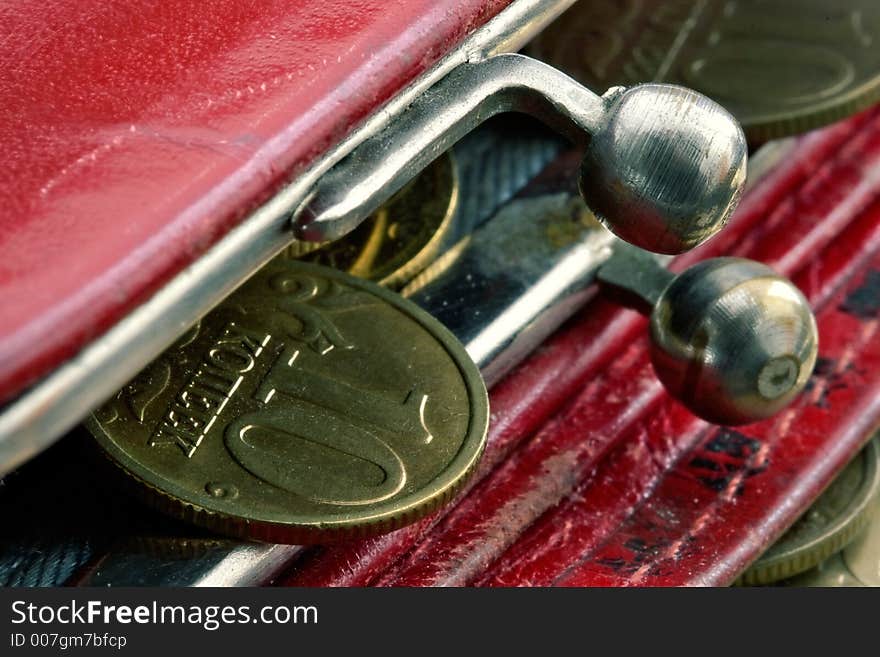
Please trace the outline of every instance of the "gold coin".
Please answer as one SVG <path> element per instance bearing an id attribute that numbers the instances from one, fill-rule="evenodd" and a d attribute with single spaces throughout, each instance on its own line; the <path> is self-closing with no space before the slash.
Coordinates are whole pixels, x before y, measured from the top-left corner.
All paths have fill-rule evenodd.
<path id="1" fill-rule="evenodd" d="M 308 261 L 333 267 L 392 288 L 401 287 L 428 265 L 438 253 L 450 229 L 457 205 L 458 185 L 456 166 L 451 153 L 447 152 L 437 159 L 379 210 L 342 239 L 326 244 L 306 257 Z"/>
<path id="2" fill-rule="evenodd" d="M 784 586 L 807 587 L 880 587 L 880 496 L 875 496 L 872 502 L 867 527 L 856 536 L 853 541 L 840 552 L 833 555 L 812 569 L 782 582 Z"/>
<path id="3" fill-rule="evenodd" d="M 488 425 L 488 396 L 478 370 L 456 339 L 438 321 L 399 295 L 336 270 L 294 260 L 275 259 L 255 275 L 95 413 L 87 425 L 111 459 L 139 485 L 134 488 L 159 509 L 221 533 L 273 542 L 314 543 L 384 533 L 412 522 L 448 501 L 471 473 L 483 449 Z"/>
<path id="4" fill-rule="evenodd" d="M 803 588 L 804 587 L 841 588 L 860 587 L 866 586 L 854 576 L 847 567 L 841 553 L 836 553 L 814 568 L 778 583 L 782 586 Z"/>
<path id="5" fill-rule="evenodd" d="M 843 560 L 848 570 L 862 586 L 880 587 L 880 496 L 875 496 L 871 504 L 869 526 L 855 540 L 846 547 L 842 553 Z"/>
<path id="6" fill-rule="evenodd" d="M 741 123 L 750 141 L 757 142 L 802 132 L 847 116 L 880 100 L 880 4 L 875 0 L 848 0 L 830 3 L 825 0 L 800 0 L 794 5 L 788 0 L 677 0 L 670 2 L 601 0 L 577 3 L 534 40 L 529 53 L 561 69 L 597 92 L 612 86 L 654 81 L 680 84 L 700 91 L 729 109 Z"/>
<path id="7" fill-rule="evenodd" d="M 880 469 L 878 465 L 880 450 L 876 439 L 871 441 L 831 484 L 803 516 L 763 555 L 741 576 L 737 583 L 747 585 L 767 584 L 788 578 L 813 568 L 848 545 L 865 527 L 870 519 L 873 502 L 880 488 Z"/>
<path id="8" fill-rule="evenodd" d="M 332 242 L 310 242 L 303 240 L 292 240 L 281 252 L 278 257 L 282 258 L 297 259 L 307 255 L 323 247 Z"/>

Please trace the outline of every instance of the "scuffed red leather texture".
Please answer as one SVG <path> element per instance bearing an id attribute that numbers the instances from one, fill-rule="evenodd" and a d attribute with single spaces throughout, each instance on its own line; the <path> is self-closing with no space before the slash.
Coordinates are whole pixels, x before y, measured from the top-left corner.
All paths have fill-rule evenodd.
<path id="1" fill-rule="evenodd" d="M 279 581 L 296 586 L 431 585 L 728 585 L 801 514 L 869 438 L 880 419 L 880 111 L 874 110 L 801 139 L 793 153 L 746 195 L 730 225 L 719 237 L 673 263 L 678 270 L 695 260 L 727 253 L 760 259 L 791 277 L 816 310 L 820 334 L 820 360 L 806 392 L 789 408 L 773 419 L 735 429 L 712 426 L 694 417 L 664 392 L 651 369 L 644 318 L 615 306 L 604 292 L 491 393 L 492 415 L 488 448 L 476 478 L 455 504 L 413 526 L 379 538 L 304 552 Z"/>
<path id="2" fill-rule="evenodd" d="M 0 369 L 0 401 L 6 400 L 71 356 L 148 297 L 237 224 L 252 209 L 473 30 L 502 9 L 510 0 L 312 0 L 249 2 L 234 0 L 198 0 L 79 2 L 72 0 L 19 0 L 0 7 L 0 135 L 4 145 L 0 178 Z"/>

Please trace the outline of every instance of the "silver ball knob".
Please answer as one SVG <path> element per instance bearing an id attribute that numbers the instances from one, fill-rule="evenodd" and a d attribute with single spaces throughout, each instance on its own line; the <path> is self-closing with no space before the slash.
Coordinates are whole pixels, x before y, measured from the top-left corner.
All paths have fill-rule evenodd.
<path id="1" fill-rule="evenodd" d="M 606 227 L 624 240 L 650 251 L 673 254 L 688 250 L 708 239 L 724 226 L 737 203 L 745 180 L 747 147 L 743 132 L 736 120 L 717 103 L 698 93 L 678 86 L 662 84 L 644 84 L 606 95 L 608 104 L 606 121 L 600 130 L 592 136 L 580 171 L 579 186 L 585 201 Z"/>
<path id="2" fill-rule="evenodd" d="M 761 263 L 737 258 L 719 258 L 701 262 L 675 277 L 662 293 L 651 314 L 652 360 L 657 374 L 670 393 L 703 418 L 719 424 L 741 424 L 767 418 L 785 407 L 804 387 L 816 362 L 818 340 L 816 323 L 806 299 L 792 283 Z"/>

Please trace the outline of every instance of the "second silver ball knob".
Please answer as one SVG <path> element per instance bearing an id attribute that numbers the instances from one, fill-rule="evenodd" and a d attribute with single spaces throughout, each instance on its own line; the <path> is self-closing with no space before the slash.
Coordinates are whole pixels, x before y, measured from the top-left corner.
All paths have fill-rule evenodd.
<path id="1" fill-rule="evenodd" d="M 769 417 L 785 407 L 807 382 L 816 361 L 818 340 L 816 323 L 806 299 L 794 285 L 763 264 L 739 258 L 716 258 L 695 265 L 673 279 L 660 296 L 651 314 L 652 359 L 658 376 L 672 394 L 702 417 L 719 424 L 739 424 Z"/>

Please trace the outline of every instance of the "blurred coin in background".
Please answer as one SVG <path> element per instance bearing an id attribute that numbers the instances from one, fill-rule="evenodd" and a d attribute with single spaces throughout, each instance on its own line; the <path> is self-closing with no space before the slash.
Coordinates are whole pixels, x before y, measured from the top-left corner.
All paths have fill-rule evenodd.
<path id="1" fill-rule="evenodd" d="M 741 122 L 749 140 L 754 143 L 798 133 L 835 121 L 865 108 L 880 99 L 880 3 L 875 0 L 797 0 L 678 0 L 662 3 L 651 0 L 600 0 L 578 2 L 531 43 L 528 53 L 555 66 L 594 90 L 652 81 L 679 84 L 696 89 L 725 106 Z"/>

